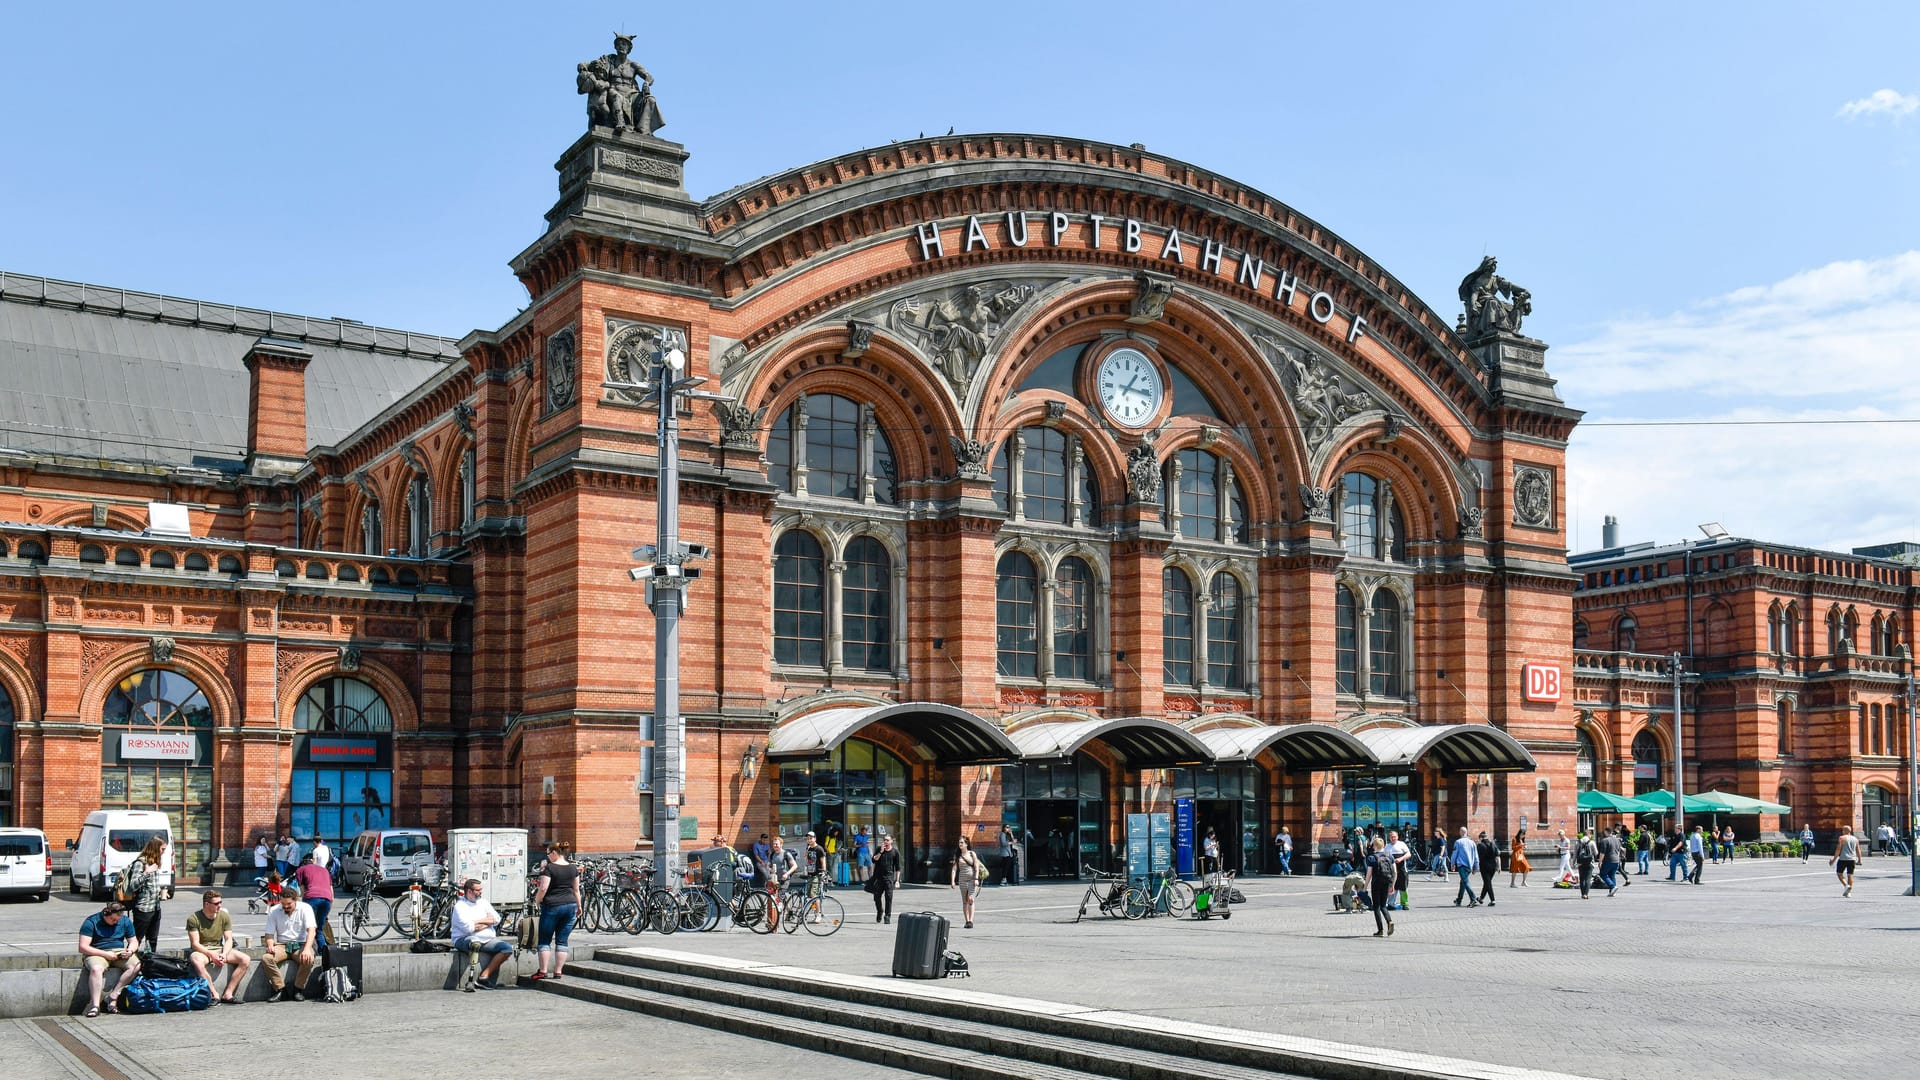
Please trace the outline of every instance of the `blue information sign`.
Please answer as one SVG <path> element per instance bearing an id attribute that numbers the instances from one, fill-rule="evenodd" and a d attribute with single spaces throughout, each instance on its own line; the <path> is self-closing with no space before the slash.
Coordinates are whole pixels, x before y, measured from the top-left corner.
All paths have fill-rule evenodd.
<path id="1" fill-rule="evenodd" d="M 1149 814 L 1127 814 L 1127 839 L 1126 843 L 1127 875 L 1130 880 L 1147 877 L 1151 870 L 1151 843 Z"/>
<path id="2" fill-rule="evenodd" d="M 1193 798 L 1177 798 L 1174 805 L 1174 836 L 1177 873 L 1184 878 L 1195 873 L 1194 833 L 1195 829 L 1195 808 Z"/>
<path id="3" fill-rule="evenodd" d="M 1168 870 L 1173 866 L 1173 859 L 1170 815 L 1162 812 L 1148 815 L 1150 820 L 1151 850 L 1151 871 L 1156 873 Z"/>

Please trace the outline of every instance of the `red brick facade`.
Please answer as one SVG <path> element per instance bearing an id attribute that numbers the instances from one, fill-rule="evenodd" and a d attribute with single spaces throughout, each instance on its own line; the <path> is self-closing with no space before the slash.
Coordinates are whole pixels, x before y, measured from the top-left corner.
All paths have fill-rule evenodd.
<path id="1" fill-rule="evenodd" d="M 1099 717 L 1149 717 L 1186 727 L 1313 722 L 1347 727 L 1492 723 L 1538 759 L 1535 773 L 1420 772 L 1423 822 L 1499 829 L 1571 813 L 1575 751 L 1571 703 L 1522 700 L 1524 661 L 1570 670 L 1571 579 L 1564 558 L 1564 444 L 1578 414 L 1559 404 L 1537 363 L 1542 346 L 1516 334 L 1468 337 L 1340 238 L 1265 196 L 1168 158 L 1104 144 L 1005 135 L 924 140 L 821 162 L 696 204 L 678 191 L 672 144 L 602 133 L 569 150 L 562 194 L 649 160 L 644 197 L 671 212 L 626 228 L 588 211 L 567 214 L 514 264 L 533 302 L 502 329 L 469 335 L 457 364 L 331 448 L 304 444 L 298 358 L 257 352 L 246 475 L 193 485 L 128 467 L 0 458 L 0 674 L 18 715 L 15 816 L 64 838 L 98 799 L 102 695 L 171 635 L 170 659 L 214 699 L 217 844 L 234 856 L 254 832 L 286 828 L 294 701 L 353 658 L 394 709 L 395 820 L 434 827 L 515 822 L 590 850 L 631 849 L 640 826 L 639 716 L 652 711 L 652 629 L 628 551 L 655 534 L 655 414 L 601 383 L 640 378 L 629 344 L 684 339 L 691 373 L 739 404 L 734 414 L 702 404 L 683 415 L 681 536 L 712 547 L 682 627 L 688 815 L 701 831 L 751 839 L 778 817 L 780 763 L 764 759 L 775 728 L 827 707 L 939 701 L 1005 729 Z M 882 724 L 857 733 L 908 763 L 907 850 L 936 860 L 958 832 L 981 836 L 1001 823 L 992 767 L 947 765 L 904 729 Z M 811 492 L 792 479 L 807 459 L 805 425 L 784 487 L 768 464 L 777 419 L 837 401 L 857 410 L 857 486 L 890 485 L 891 498 Z M 1015 552 L 1038 565 L 1039 658 L 1059 664 L 1065 623 L 1086 629 L 1084 671 L 1004 676 L 1001 560 Z M 801 532 L 822 549 L 820 658 L 777 661 L 779 542 Z M 1340 776 L 1300 773 L 1264 757 L 1261 836 L 1285 823 L 1301 841 L 1339 833 Z M 1169 387 L 1145 425 L 1120 424 L 1098 403 L 1091 358 L 1137 348 Z M 1166 807 L 1170 779 L 1093 743 L 1086 751 L 1107 775 L 1109 832 L 1127 811 Z M 1192 642 L 1238 645 L 1170 683 L 1165 585 L 1170 567 L 1195 584 Z M 1050 438 L 1095 501 L 1050 522 L 1035 510 Z M 861 663 L 842 662 L 856 628 L 847 597 L 890 607 L 886 636 Z M 147 499 L 188 503 L 195 540 L 139 536 Z M 1363 610 L 1354 687 L 1343 687 L 1340 588 Z M 202 581 L 155 567 L 154 552 L 239 563 Z M 1343 482 L 1362 473 L 1370 485 L 1364 525 L 1349 516 Z M 887 553 L 885 589 L 857 576 L 875 546 Z M 433 493 L 425 538 L 409 509 L 419 491 Z M 1533 372 L 1502 375 L 1512 351 L 1532 350 Z M 1356 528 L 1380 530 L 1375 549 L 1356 555 Z M 263 467 L 299 445 L 295 472 Z M 1068 560 L 1091 575 L 1083 593 L 1066 578 Z M 1183 515 L 1205 520 L 1213 535 L 1183 533 Z M 1238 589 L 1237 623 L 1213 610 Z"/>

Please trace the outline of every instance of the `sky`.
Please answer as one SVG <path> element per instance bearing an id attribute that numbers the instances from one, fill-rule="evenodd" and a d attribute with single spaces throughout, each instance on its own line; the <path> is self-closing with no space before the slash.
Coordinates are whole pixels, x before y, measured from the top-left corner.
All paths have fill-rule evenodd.
<path id="1" fill-rule="evenodd" d="M 1920 537 L 1920 207 L 1920 4 L 1574 4 L 1026 3 L 1013 8 L 891 3 L 661 5 L 571 4 L 38 4 L 10 8 L 0 67 L 0 270 L 457 336 L 508 321 L 528 300 L 506 263 L 538 237 L 557 192 L 553 162 L 585 128 L 573 64 L 608 51 L 613 30 L 634 33 L 667 124 L 659 134 L 688 147 L 687 190 L 703 198 L 766 174 L 923 133 L 1028 132 L 1143 144 L 1267 192 L 1352 242 L 1452 321 L 1457 283 L 1487 253 L 1534 298 L 1524 331 L 1545 341 L 1562 398 L 1587 414 L 1569 449 L 1566 517 L 1573 551 L 1599 547 L 1602 516 L 1618 515 L 1625 542 L 1694 539 L 1707 521 L 1750 538 L 1834 549 Z"/>

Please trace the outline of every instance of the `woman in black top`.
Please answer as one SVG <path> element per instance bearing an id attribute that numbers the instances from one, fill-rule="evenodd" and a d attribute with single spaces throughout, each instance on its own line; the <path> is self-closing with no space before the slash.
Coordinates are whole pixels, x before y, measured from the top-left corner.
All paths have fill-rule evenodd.
<path id="1" fill-rule="evenodd" d="M 872 857 L 872 873 L 868 883 L 868 889 L 873 895 L 876 908 L 876 922 L 890 923 L 893 897 L 899 878 L 901 865 L 899 853 L 894 849 L 892 835 L 881 835 L 879 849 Z"/>
<path id="2" fill-rule="evenodd" d="M 531 979 L 561 978 L 567 958 L 570 933 L 578 914 L 578 867 L 568 861 L 572 846 L 563 840 L 548 844 L 546 864 L 539 878 L 534 903 L 540 912 L 538 947 L 538 970 Z M 549 973 L 550 951 L 554 962 Z"/>

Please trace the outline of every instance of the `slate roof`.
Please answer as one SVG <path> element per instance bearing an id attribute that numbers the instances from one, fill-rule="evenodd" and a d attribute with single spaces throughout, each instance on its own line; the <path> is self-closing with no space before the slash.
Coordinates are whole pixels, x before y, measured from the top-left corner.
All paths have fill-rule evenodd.
<path id="1" fill-rule="evenodd" d="M 443 337 L 0 272 L 0 447 L 34 453 L 167 466 L 184 465 L 236 473 L 245 465 L 249 376 L 241 360 L 262 336 L 301 343 L 315 355 L 307 370 L 307 445 L 336 445 L 382 411 L 460 358 L 455 340 Z"/>

